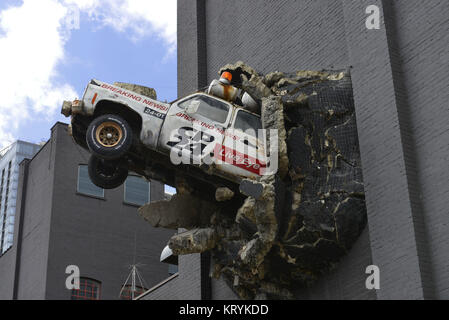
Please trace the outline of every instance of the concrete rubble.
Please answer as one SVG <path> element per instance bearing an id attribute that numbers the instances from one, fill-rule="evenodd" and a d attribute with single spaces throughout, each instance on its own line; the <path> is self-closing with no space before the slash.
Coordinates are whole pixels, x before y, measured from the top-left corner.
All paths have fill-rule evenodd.
<path id="1" fill-rule="evenodd" d="M 194 197 L 188 192 L 181 192 L 168 201 L 150 203 L 139 209 L 140 214 L 153 226 L 176 229 L 184 228 L 189 230 L 175 235 L 168 244 L 176 255 L 211 251 L 213 264 L 211 276 L 224 278 L 232 289 L 243 299 L 294 299 L 296 290 L 313 284 L 315 280 L 335 267 L 341 257 L 349 251 L 366 225 L 366 212 L 359 147 L 350 76 L 347 71 L 300 71 L 291 73 L 273 72 L 263 76 L 242 62 L 222 67 L 219 72 L 228 71 L 233 74 L 233 81 L 260 103 L 263 129 L 278 129 L 278 171 L 274 174 L 260 177 L 257 181 L 243 180 L 240 189 L 245 198 L 239 197 L 227 188 L 216 189 L 215 202 L 205 201 Z"/>
<path id="2" fill-rule="evenodd" d="M 234 192 L 228 188 L 227 187 L 223 187 L 221 188 L 217 188 L 215 195 L 216 200 L 220 202 L 227 201 L 233 198 L 234 194 Z"/>
<path id="3" fill-rule="evenodd" d="M 144 96 L 146 96 L 152 99 L 157 100 L 157 95 L 155 89 L 139 85 L 127 83 L 119 82 L 114 82 L 113 85 L 129 91 L 135 92 Z"/>

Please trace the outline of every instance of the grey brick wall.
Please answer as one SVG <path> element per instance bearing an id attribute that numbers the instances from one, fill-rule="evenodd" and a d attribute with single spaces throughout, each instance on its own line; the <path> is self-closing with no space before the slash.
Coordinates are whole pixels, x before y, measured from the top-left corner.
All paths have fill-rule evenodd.
<path id="1" fill-rule="evenodd" d="M 261 72 L 351 67 L 368 213 L 368 226 L 354 247 L 335 270 L 309 289 L 299 290 L 298 295 L 306 299 L 398 299 L 449 298 L 449 271 L 447 262 L 449 257 L 449 217 L 446 202 L 449 192 L 447 161 L 449 157 L 449 131 L 447 125 L 449 119 L 448 96 L 449 54 L 447 49 L 449 41 L 449 2 L 442 0 L 431 0 L 424 2 L 416 0 L 338 0 L 265 0 L 230 1 L 208 0 L 205 4 L 205 10 L 197 10 L 204 2 L 193 0 L 178 0 L 178 94 L 183 95 L 195 90 L 218 76 L 217 71 L 223 65 L 243 60 Z M 365 290 L 365 267 L 371 264 L 379 265 L 381 272 L 381 289 L 376 291 Z M 365 11 L 368 5 L 377 5 L 382 13 L 380 30 L 368 30 L 365 26 L 367 15 Z M 214 288 L 224 287 L 213 282 L 213 298 L 232 296 L 218 293 Z M 192 263 L 184 266 L 181 262 L 180 269 L 186 268 L 193 272 L 199 272 L 197 266 Z M 198 43 L 205 38 L 207 43 Z M 203 45 L 207 48 L 199 53 Z"/>
<path id="2" fill-rule="evenodd" d="M 72 264 L 79 266 L 82 276 L 98 279 L 102 282 L 101 299 L 117 299 L 122 285 L 129 273 L 129 265 L 133 264 L 135 251 L 135 262 L 140 263 L 139 271 L 150 288 L 168 276 L 168 265 L 159 262 L 160 254 L 173 232 L 168 230 L 154 228 L 144 222 L 137 212 L 137 207 L 123 204 L 124 186 L 110 190 L 105 190 L 105 200 L 99 200 L 77 194 L 78 165 L 87 163 L 89 157 L 88 153 L 73 143 L 72 139 L 67 133 L 67 126 L 58 124 L 53 130 L 53 136 L 55 140 L 54 151 L 56 155 L 54 172 L 55 172 L 52 202 L 49 256 L 47 273 L 46 294 L 46 299 L 59 299 L 63 297 L 69 297 L 70 293 L 64 286 L 66 276 L 65 271 L 66 266 Z M 152 200 L 162 199 L 164 193 L 162 184 L 154 180 L 151 184 L 151 192 Z"/>
<path id="3" fill-rule="evenodd" d="M 223 65 L 241 60 L 246 62 L 260 72 L 283 71 L 291 71 L 303 69 L 343 68 L 349 66 L 349 61 L 343 15 L 343 6 L 341 1 L 312 0 L 308 1 L 222 1 L 208 0 L 206 6 L 207 72 L 208 76 L 207 83 L 218 76 L 217 71 Z M 371 264 L 371 256 L 368 233 L 366 232 L 349 255 L 345 257 L 337 271 L 329 275 L 313 288 L 300 291 L 298 295 L 308 298 L 322 299 L 355 298 L 375 298 L 375 292 L 365 290 L 365 267 Z M 229 298 L 233 296 L 232 292 L 222 295 L 215 292 L 214 298 Z M 181 60 L 178 64 L 188 63 Z M 185 50 L 180 46 L 179 51 Z M 213 281 L 213 287 L 217 287 Z"/>
<path id="4" fill-rule="evenodd" d="M 21 241 L 21 250 L 18 252 L 20 261 L 20 268 L 17 275 L 18 279 L 17 288 L 17 299 L 45 299 L 47 275 L 47 266 L 49 255 L 49 249 L 51 216 L 54 174 L 55 154 L 55 137 L 52 135 L 49 141 L 35 156 L 29 163 L 29 173 L 27 182 L 22 182 L 23 176 L 18 177 L 23 189 L 23 183 L 27 184 L 26 202 L 17 206 L 18 211 L 24 205 L 24 215 L 22 218 L 23 227 Z M 15 246 L 19 240 L 17 236 L 15 238 Z M 18 201 L 22 200 L 18 196 Z M 16 230 L 18 226 L 16 220 Z"/>
<path id="5" fill-rule="evenodd" d="M 65 288 L 66 270 L 67 265 L 79 266 L 81 275 L 101 281 L 101 299 L 118 299 L 121 287 L 129 273 L 129 265 L 135 262 L 140 264 L 139 271 L 145 280 L 148 289 L 168 277 L 168 265 L 159 262 L 160 253 L 174 231 L 153 228 L 142 220 L 137 211 L 137 207 L 123 204 L 124 187 L 105 191 L 105 199 L 101 200 L 77 194 L 78 165 L 87 163 L 89 156 L 87 152 L 76 146 L 67 131 L 67 125 L 58 123 L 53 127 L 50 140 L 29 163 L 28 178 L 26 182 L 27 189 L 25 201 L 21 203 L 24 180 L 24 165 L 20 169 L 19 188 L 15 229 L 15 239 L 13 247 L 0 259 L 0 299 L 13 299 L 14 279 L 18 279 L 16 289 L 18 299 L 70 299 L 70 291 Z M 164 185 L 156 181 L 151 181 L 151 200 L 158 200 L 164 198 Z M 16 273 L 16 259 L 17 245 L 21 241 L 19 256 L 20 267 Z M 23 224 L 21 237 L 18 232 L 19 222 Z M 24 209 L 23 220 L 18 214 Z"/>
<path id="6" fill-rule="evenodd" d="M 398 0 L 389 7 L 393 19 L 391 27 L 393 34 L 396 67 L 394 69 L 400 79 L 397 92 L 400 103 L 400 114 L 405 119 L 407 134 L 405 146 L 411 163 L 408 173 L 412 206 L 417 209 L 414 218 L 417 246 L 419 251 L 424 293 L 429 297 L 449 299 L 449 272 L 448 268 L 449 250 L 449 219 L 446 201 L 449 192 L 447 162 L 449 155 L 449 133 L 447 129 L 449 117 L 448 99 L 449 91 L 449 56 L 447 47 L 449 43 L 449 2 L 440 0 L 435 0 L 424 2 Z"/>
<path id="7" fill-rule="evenodd" d="M 192 255 L 180 256 L 179 259 L 179 277 L 177 291 L 177 295 L 178 299 L 185 300 L 189 299 L 194 300 L 201 300 L 201 275 L 200 254 L 190 254 Z"/>
<path id="8" fill-rule="evenodd" d="M 369 2 L 365 1 L 358 2 L 344 1 L 346 28 L 348 36 L 348 47 L 351 57 L 353 87 L 365 186 L 373 261 L 382 271 L 382 288 L 378 293 L 378 298 L 423 298 L 422 285 L 413 219 L 413 210 L 410 200 L 410 192 L 407 175 L 407 151 L 404 147 L 405 132 L 401 122 L 396 86 L 399 77 L 393 70 L 390 42 L 391 30 L 386 30 L 384 22 L 379 30 L 368 30 L 363 26 L 366 18 L 363 10 L 370 4 L 377 4 L 383 13 L 390 14 L 383 6 L 382 1 Z M 353 13 L 362 11 L 357 16 Z"/>
<path id="9" fill-rule="evenodd" d="M 288 71 L 306 69 L 338 68 L 348 66 L 345 32 L 343 25 L 343 10 L 341 1 L 317 0 L 298 0 L 262 1 L 256 0 L 238 1 L 234 0 L 230 1 L 208 0 L 206 7 L 206 25 L 208 81 L 217 77 L 218 69 L 225 64 L 243 60 L 261 72 L 282 71 Z M 183 64 L 182 59 L 178 64 Z M 181 47 L 180 51 L 185 49 Z"/>
<path id="10" fill-rule="evenodd" d="M 351 59 L 359 136 L 364 174 L 373 262 L 381 268 L 383 284 L 377 294 L 379 298 L 447 298 L 447 216 L 443 217 L 445 199 L 447 175 L 442 159 L 448 156 L 446 124 L 448 117 L 446 102 L 447 90 L 447 64 L 441 63 L 447 58 L 446 51 L 449 7 L 447 2 L 434 0 L 424 3 L 417 1 L 364 1 L 360 2 L 344 1 L 349 50 Z M 368 4 L 378 4 L 382 11 L 385 23 L 380 30 L 367 30 L 360 27 L 363 22 L 363 14 L 353 15 Z"/>
<path id="11" fill-rule="evenodd" d="M 146 294 L 142 299 L 145 300 L 156 300 L 160 299 L 179 300 L 201 300 L 201 275 L 200 254 L 191 254 L 178 257 L 179 263 L 179 269 L 178 276 L 174 279 Z"/>
<path id="12" fill-rule="evenodd" d="M 179 292 L 178 287 L 179 289 L 179 274 L 176 276 L 168 279 L 162 284 L 156 288 L 150 288 L 150 290 L 138 299 L 145 300 L 179 300 L 179 297 L 177 295 Z"/>
<path id="13" fill-rule="evenodd" d="M 185 1 L 178 1 L 177 16 L 177 30 L 178 48 L 182 47 L 184 49 L 177 51 L 178 57 L 178 64 L 177 68 L 178 78 L 177 84 L 178 92 L 178 96 L 182 96 L 195 91 L 200 88 L 206 85 L 206 75 L 204 67 L 206 63 L 205 34 L 205 26 L 204 22 L 201 18 L 201 14 L 204 13 L 205 4 L 205 0 L 196 0 L 194 1 L 189 0 Z M 179 63 L 181 61 L 186 63 Z"/>
<path id="14" fill-rule="evenodd" d="M 13 295 L 14 282 L 15 266 L 15 248 L 13 244 L 13 247 L 0 257 L 0 281 L 1 285 L 0 292 L 0 300 L 8 300 L 12 299 Z"/>
<path id="15" fill-rule="evenodd" d="M 16 240 L 22 237 L 19 231 L 20 222 L 22 221 L 21 215 L 22 205 L 21 200 L 23 196 L 24 189 L 23 188 L 23 179 L 19 179 L 18 184 L 17 193 L 16 210 L 14 230 L 14 239 L 12 247 L 0 257 L 0 283 L 2 284 L 0 287 L 0 300 L 10 300 L 14 298 L 14 289 L 18 274 L 17 270 L 20 266 L 17 263 L 18 241 Z M 28 161 L 26 160 L 19 165 L 19 177 L 23 177 L 25 173 Z"/>

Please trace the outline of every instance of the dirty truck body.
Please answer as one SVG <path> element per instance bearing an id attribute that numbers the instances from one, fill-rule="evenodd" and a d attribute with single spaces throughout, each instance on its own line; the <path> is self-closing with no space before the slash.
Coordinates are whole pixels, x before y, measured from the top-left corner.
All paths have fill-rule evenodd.
<path id="1" fill-rule="evenodd" d="M 177 185 L 181 181 L 199 185 L 192 187 L 210 190 L 210 185 L 217 187 L 226 186 L 235 190 L 242 178 L 256 178 L 266 165 L 265 139 L 256 134 L 261 127 L 260 117 L 231 102 L 203 92 L 197 92 L 170 103 L 161 102 L 144 95 L 93 79 L 86 88 L 82 99 L 64 103 L 62 113 L 67 116 L 71 115 L 71 132 L 76 143 L 89 150 L 94 158 L 89 161 L 89 173 L 94 183 L 105 188 L 112 188 L 124 182 L 128 169 L 150 179 L 154 178 L 170 185 Z M 109 184 L 107 177 L 117 175 L 116 168 L 121 168 L 121 178 Z"/>

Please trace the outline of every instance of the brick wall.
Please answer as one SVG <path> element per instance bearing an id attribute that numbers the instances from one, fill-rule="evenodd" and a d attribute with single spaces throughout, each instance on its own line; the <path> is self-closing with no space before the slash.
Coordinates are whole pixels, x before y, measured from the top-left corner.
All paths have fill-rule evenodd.
<path id="1" fill-rule="evenodd" d="M 218 69 L 223 65 L 241 60 L 263 73 L 274 71 L 291 71 L 305 69 L 344 68 L 349 65 L 343 14 L 343 6 L 341 1 L 312 0 L 304 1 L 246 1 L 222 1 L 208 0 L 206 6 L 207 83 L 217 77 Z M 365 267 L 371 263 L 371 256 L 368 232 L 364 233 L 349 256 L 345 257 L 337 271 L 329 275 L 313 288 L 300 290 L 297 294 L 306 298 L 337 299 L 343 297 L 374 298 L 374 292 L 370 292 L 365 289 Z M 222 298 L 232 297 L 231 292 Z M 352 267 L 356 263 L 358 268 Z M 182 60 L 177 64 L 183 64 Z"/>
<path id="2" fill-rule="evenodd" d="M 178 94 L 183 95 L 195 90 L 217 77 L 217 70 L 225 64 L 243 60 L 260 72 L 351 67 L 368 213 L 368 226 L 352 250 L 343 260 L 335 271 L 324 277 L 312 288 L 299 290 L 298 294 L 305 299 L 398 299 L 449 298 L 449 271 L 447 267 L 449 239 L 449 221 L 446 200 L 449 194 L 449 172 L 446 168 L 449 151 L 447 123 L 449 119 L 448 94 L 449 55 L 447 49 L 449 41 L 449 2 L 442 0 L 431 0 L 424 3 L 417 0 L 360 0 L 285 0 L 209 1 L 183 0 L 178 2 Z M 376 291 L 365 290 L 365 267 L 372 263 L 378 265 L 381 271 L 381 289 Z M 365 26 L 367 5 L 377 5 L 382 13 L 380 30 L 368 30 Z M 200 272 L 194 262 L 179 267 L 195 272 Z M 214 298 L 224 297 L 214 292 Z"/>

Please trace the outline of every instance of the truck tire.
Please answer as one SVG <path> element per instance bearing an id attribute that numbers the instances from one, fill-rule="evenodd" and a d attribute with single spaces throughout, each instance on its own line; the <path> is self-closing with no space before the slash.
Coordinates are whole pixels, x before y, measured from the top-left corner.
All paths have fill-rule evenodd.
<path id="1" fill-rule="evenodd" d="M 128 176 L 128 168 L 121 166 L 119 161 L 110 161 L 98 158 L 96 156 L 92 155 L 89 160 L 88 167 L 88 173 L 91 180 L 95 185 L 101 188 L 106 189 L 113 189 L 118 187 L 125 182 Z"/>
<path id="2" fill-rule="evenodd" d="M 109 160 L 119 159 L 125 155 L 132 145 L 133 137 L 132 129 L 124 119 L 116 115 L 109 114 L 107 115 L 103 115 L 96 118 L 89 124 L 86 134 L 86 139 L 87 145 L 91 153 L 99 158 Z"/>

